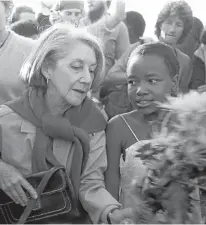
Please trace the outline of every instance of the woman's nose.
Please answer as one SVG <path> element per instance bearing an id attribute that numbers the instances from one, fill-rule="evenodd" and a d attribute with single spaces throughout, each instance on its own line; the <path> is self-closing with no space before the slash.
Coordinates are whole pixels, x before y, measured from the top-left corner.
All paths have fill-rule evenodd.
<path id="1" fill-rule="evenodd" d="M 91 74 L 89 70 L 89 68 L 85 68 L 85 70 L 81 72 L 83 72 L 82 75 L 83 73 L 81 80 L 81 82 L 88 83 L 86 84 L 91 84 L 92 82 L 92 78 Z"/>
<path id="2" fill-rule="evenodd" d="M 171 24 L 170 28 L 170 32 L 174 32 L 176 29 L 176 24 L 174 23 L 172 24 Z"/>

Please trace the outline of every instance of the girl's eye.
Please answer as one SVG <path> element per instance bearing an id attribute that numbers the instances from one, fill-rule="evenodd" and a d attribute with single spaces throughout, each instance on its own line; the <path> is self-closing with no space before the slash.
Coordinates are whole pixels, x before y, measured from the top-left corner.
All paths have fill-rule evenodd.
<path id="1" fill-rule="evenodd" d="M 149 79 L 149 83 L 154 84 L 155 84 L 159 81 L 156 79 Z"/>
<path id="2" fill-rule="evenodd" d="M 137 83 L 133 80 L 129 80 L 128 83 L 128 84 L 132 85 L 135 85 Z"/>

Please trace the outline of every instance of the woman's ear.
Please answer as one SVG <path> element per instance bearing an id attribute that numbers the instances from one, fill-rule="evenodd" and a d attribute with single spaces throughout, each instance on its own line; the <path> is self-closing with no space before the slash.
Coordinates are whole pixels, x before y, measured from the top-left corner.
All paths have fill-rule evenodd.
<path id="1" fill-rule="evenodd" d="M 48 80 L 50 79 L 49 65 L 47 60 L 44 60 L 41 67 L 41 72 L 45 79 Z"/>
<path id="2" fill-rule="evenodd" d="M 178 95 L 179 91 L 179 75 L 178 74 L 176 75 L 172 78 L 172 84 L 171 95 L 175 97 Z"/>

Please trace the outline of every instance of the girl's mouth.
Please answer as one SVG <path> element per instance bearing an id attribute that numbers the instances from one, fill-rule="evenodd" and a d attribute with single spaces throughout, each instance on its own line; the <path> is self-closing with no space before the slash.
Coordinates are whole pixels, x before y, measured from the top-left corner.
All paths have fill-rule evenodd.
<path id="1" fill-rule="evenodd" d="M 147 100 L 144 100 L 140 101 L 136 102 L 136 103 L 139 108 L 143 108 L 148 107 L 151 103 L 153 101 L 148 100 L 150 101 Z"/>

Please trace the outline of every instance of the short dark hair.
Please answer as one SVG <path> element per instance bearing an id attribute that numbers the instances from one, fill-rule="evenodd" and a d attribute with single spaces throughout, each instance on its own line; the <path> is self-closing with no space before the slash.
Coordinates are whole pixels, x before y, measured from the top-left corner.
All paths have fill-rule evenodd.
<path id="1" fill-rule="evenodd" d="M 164 21 L 170 16 L 172 15 L 176 15 L 182 20 L 184 24 L 184 28 L 183 33 L 179 40 L 178 39 L 178 44 L 184 43 L 183 42 L 188 35 L 192 28 L 193 22 L 193 17 L 192 10 L 188 3 L 182 0 L 177 0 L 179 1 L 173 1 L 166 4 L 160 12 L 155 26 L 155 33 L 158 38 L 159 38 L 161 30 L 161 26 Z"/>
<path id="2" fill-rule="evenodd" d="M 143 36 L 145 30 L 146 24 L 146 23 L 142 15 L 142 14 L 139 13 L 134 11 L 128 11 L 126 14 L 126 16 L 125 23 L 128 28 L 131 28 L 136 36 L 137 40 L 138 39 Z"/>
<path id="3" fill-rule="evenodd" d="M 29 21 L 18 21 L 12 24 L 10 28 L 11 30 L 20 35 L 26 37 L 32 37 L 34 35 L 38 35 L 38 27 L 36 22 L 31 20 L 27 20 Z"/>
<path id="4" fill-rule="evenodd" d="M 27 6 L 17 6 L 19 7 L 15 7 L 12 13 L 11 18 L 11 23 L 13 23 L 19 21 L 20 17 L 20 14 L 26 12 L 30 13 L 35 14 L 35 13 L 31 7 Z"/>
<path id="5" fill-rule="evenodd" d="M 131 58 L 135 56 L 136 55 L 142 55 L 140 56 L 149 55 L 157 55 L 162 58 L 163 58 L 165 63 L 169 70 L 170 74 L 170 75 L 172 78 L 179 73 L 179 70 L 180 66 L 173 48 L 166 44 L 159 42 L 150 42 L 152 43 L 147 43 L 140 45 L 132 51 L 132 52 L 129 58 L 128 63 L 129 64 Z"/>

